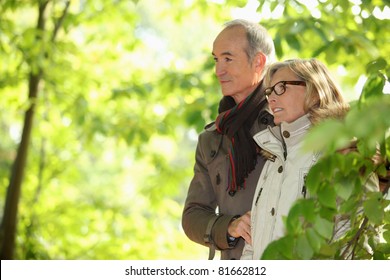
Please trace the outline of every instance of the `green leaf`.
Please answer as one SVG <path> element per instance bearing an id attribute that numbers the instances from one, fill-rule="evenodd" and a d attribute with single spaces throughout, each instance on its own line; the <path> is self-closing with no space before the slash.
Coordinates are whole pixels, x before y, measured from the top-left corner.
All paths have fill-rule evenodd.
<path id="1" fill-rule="evenodd" d="M 377 245 L 377 249 L 385 254 L 388 254 L 386 255 L 390 254 L 390 244 L 388 243 L 380 243 L 378 244 Z"/>
<path id="2" fill-rule="evenodd" d="M 266 260 L 282 260 L 293 259 L 293 255 L 292 254 L 295 243 L 295 238 L 292 238 L 294 237 L 288 235 L 272 242 L 267 246 L 263 253 L 261 257 L 261 259 Z"/>
<path id="3" fill-rule="evenodd" d="M 386 229 L 390 230 L 390 211 L 386 211 L 384 214 L 384 221 L 385 225 L 384 228 L 388 228 Z"/>
<path id="4" fill-rule="evenodd" d="M 373 260 L 385 260 L 388 258 L 386 258 L 384 253 L 377 250 L 375 252 L 374 250 L 373 256 Z"/>
<path id="5" fill-rule="evenodd" d="M 330 186 L 326 186 L 318 191 L 318 199 L 322 205 L 323 205 L 332 209 L 336 209 L 336 196 L 335 189 L 332 187 Z"/>
<path id="6" fill-rule="evenodd" d="M 314 252 L 306 236 L 304 235 L 299 235 L 297 241 L 297 243 L 295 249 L 297 255 L 302 259 L 306 260 L 311 259 L 314 253 Z"/>
<path id="7" fill-rule="evenodd" d="M 276 55 L 280 57 L 283 57 L 284 53 L 283 52 L 282 42 L 281 38 L 279 34 L 278 33 L 275 37 L 274 42 Z"/>
<path id="8" fill-rule="evenodd" d="M 329 258 L 333 258 L 333 256 L 334 256 L 336 252 L 336 248 L 335 247 L 330 245 L 326 243 L 321 247 L 319 254 L 320 252 L 320 256 L 321 255 L 325 256 Z"/>
<path id="9" fill-rule="evenodd" d="M 376 260 L 389 260 L 390 258 L 390 244 L 386 243 L 380 243 L 378 244 L 377 244 L 373 255 L 373 259 Z"/>
<path id="10" fill-rule="evenodd" d="M 314 228 L 319 235 L 327 239 L 329 239 L 332 237 L 333 229 L 333 223 L 327 220 L 322 218 L 319 216 L 317 216 L 314 224 Z"/>
<path id="11" fill-rule="evenodd" d="M 336 209 L 332 209 L 328 207 L 320 206 L 318 207 L 319 213 L 319 215 L 323 218 L 329 221 L 333 220 L 333 218 L 336 213 Z"/>
<path id="12" fill-rule="evenodd" d="M 349 143 L 351 138 L 347 135 L 345 135 L 345 128 L 344 124 L 339 121 L 335 120 L 326 120 L 311 129 L 305 138 L 304 145 L 304 149 L 311 151 L 313 150 L 318 151 L 333 151 L 338 148 L 345 147 Z"/>
<path id="13" fill-rule="evenodd" d="M 306 178 L 306 185 L 310 194 L 311 193 L 313 195 L 317 194 L 318 190 L 323 187 L 324 184 L 326 184 L 328 179 L 332 177 L 332 173 L 331 162 L 329 158 L 323 157 L 325 158 L 320 158 L 318 162 L 311 168 Z"/>
<path id="14" fill-rule="evenodd" d="M 298 51 L 301 49 L 301 46 L 299 41 L 295 35 L 289 34 L 286 36 L 286 40 L 290 47 Z"/>
<path id="15" fill-rule="evenodd" d="M 344 180 L 343 182 L 339 182 L 334 185 L 335 189 L 337 196 L 338 196 L 345 200 L 348 200 L 353 192 L 355 188 L 355 184 L 349 180 Z"/>
<path id="16" fill-rule="evenodd" d="M 363 88 L 363 90 L 359 102 L 363 102 L 370 98 L 375 97 L 381 96 L 383 94 L 383 90 L 385 83 L 385 78 L 381 75 L 373 75 L 369 76 Z"/>
<path id="17" fill-rule="evenodd" d="M 359 199 L 358 199 L 355 197 L 351 197 L 351 198 L 347 200 L 342 203 L 339 210 L 341 213 L 345 213 L 354 212 L 356 212 L 352 210 L 355 209 L 356 209 L 359 204 Z"/>
<path id="18" fill-rule="evenodd" d="M 286 221 L 286 229 L 288 233 L 293 235 L 301 233 L 305 229 L 303 224 L 305 221 L 310 223 L 314 222 L 315 216 L 315 203 L 313 199 L 301 199 L 296 202 L 291 208 L 288 214 Z"/>
<path id="19" fill-rule="evenodd" d="M 366 69 L 367 74 L 375 74 L 380 70 L 382 70 L 386 68 L 387 64 L 386 60 L 383 58 L 381 57 L 377 59 L 372 61 L 367 64 Z"/>
<path id="20" fill-rule="evenodd" d="M 323 244 L 325 243 L 325 239 L 320 236 L 313 228 L 307 228 L 306 231 L 306 236 L 309 243 L 312 248 L 313 248 L 314 252 L 318 252 Z"/>
<path id="21" fill-rule="evenodd" d="M 360 195 L 363 191 L 362 187 L 361 187 L 364 183 L 358 172 L 355 172 L 355 170 L 351 170 L 353 171 L 350 171 L 348 177 L 345 173 L 343 178 L 337 178 L 337 180 L 335 183 L 335 190 L 337 194 L 338 195 L 345 200 L 351 199 L 355 199 L 352 197 L 360 197 Z M 338 177 L 342 177 L 343 175 L 341 172 Z M 352 166 L 351 169 L 353 168 Z"/>
<path id="22" fill-rule="evenodd" d="M 387 168 L 385 163 L 383 163 L 379 166 L 378 167 L 376 172 L 378 175 L 379 176 L 386 177 L 387 175 Z"/>
<path id="23" fill-rule="evenodd" d="M 375 224 L 378 225 L 382 223 L 384 216 L 384 210 L 381 203 L 383 196 L 380 192 L 377 192 L 373 193 L 369 193 L 367 196 L 367 200 L 363 202 L 364 213 L 369 219 L 371 221 Z"/>
<path id="24" fill-rule="evenodd" d="M 328 44 L 326 49 L 325 50 L 326 60 L 331 64 L 335 63 L 337 58 L 335 57 L 338 57 L 333 54 L 338 53 L 343 44 L 341 43 L 339 39 L 333 41 Z"/>

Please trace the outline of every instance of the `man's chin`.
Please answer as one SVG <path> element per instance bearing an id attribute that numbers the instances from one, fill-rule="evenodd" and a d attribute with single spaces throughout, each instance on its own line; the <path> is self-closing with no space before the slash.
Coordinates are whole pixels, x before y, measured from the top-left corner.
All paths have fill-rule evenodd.
<path id="1" fill-rule="evenodd" d="M 222 95 L 226 97 L 230 96 L 230 97 L 234 94 L 231 92 L 222 90 Z"/>

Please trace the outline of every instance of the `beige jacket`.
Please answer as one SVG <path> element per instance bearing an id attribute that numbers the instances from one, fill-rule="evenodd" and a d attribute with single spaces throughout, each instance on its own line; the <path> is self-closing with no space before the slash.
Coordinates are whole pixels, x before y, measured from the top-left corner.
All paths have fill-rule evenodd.
<path id="1" fill-rule="evenodd" d="M 283 123 L 279 126 L 271 127 L 255 135 L 254 138 L 257 143 L 268 155 L 269 160 L 266 162 L 258 182 L 251 210 L 252 236 L 252 246 L 246 242 L 241 259 L 260 259 L 264 250 L 271 241 L 278 239 L 284 235 L 284 230 L 283 217 L 287 215 L 293 203 L 298 199 L 306 196 L 305 177 L 310 169 L 317 161 L 319 154 L 310 152 L 306 153 L 302 151 L 303 138 L 311 126 L 311 123 L 306 115 L 291 123 Z"/>

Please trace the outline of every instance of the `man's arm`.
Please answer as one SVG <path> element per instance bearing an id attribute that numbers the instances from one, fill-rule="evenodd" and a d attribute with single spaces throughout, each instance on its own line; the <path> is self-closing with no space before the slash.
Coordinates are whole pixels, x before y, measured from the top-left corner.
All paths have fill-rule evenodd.
<path id="1" fill-rule="evenodd" d="M 191 240 L 202 245 L 209 246 L 205 240 L 205 236 L 208 225 L 213 220 L 216 215 L 217 201 L 215 192 L 209 174 L 207 167 L 207 152 L 202 149 L 202 141 L 206 141 L 210 140 L 206 136 L 201 134 L 198 143 L 196 151 L 196 160 L 194 168 L 194 176 L 190 184 L 182 216 L 182 225 L 185 233 Z M 211 238 L 215 245 L 219 249 L 226 249 L 231 248 L 228 242 L 227 229 L 234 215 L 221 215 L 214 223 L 211 232 Z"/>

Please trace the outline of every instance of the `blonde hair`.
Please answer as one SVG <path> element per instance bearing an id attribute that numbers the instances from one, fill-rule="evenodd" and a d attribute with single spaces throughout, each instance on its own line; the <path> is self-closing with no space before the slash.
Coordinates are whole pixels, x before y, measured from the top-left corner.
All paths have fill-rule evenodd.
<path id="1" fill-rule="evenodd" d="M 296 74 L 299 79 L 306 82 L 306 88 L 304 110 L 309 116 L 312 123 L 316 123 L 326 118 L 343 118 L 349 109 L 349 104 L 344 99 L 338 85 L 332 77 L 329 71 L 325 65 L 314 57 L 310 59 L 292 59 L 281 62 L 274 63 L 267 68 L 264 79 L 264 83 L 265 87 L 271 87 L 270 82 L 273 76 L 279 69 L 287 67 Z"/>

